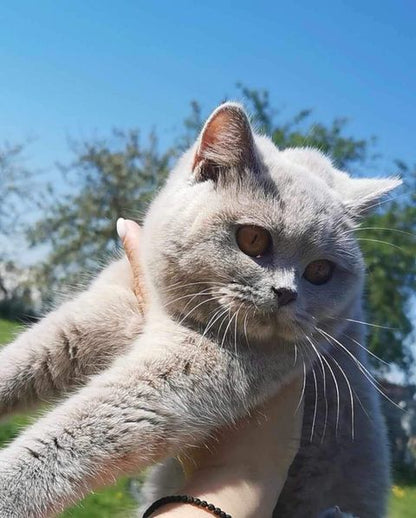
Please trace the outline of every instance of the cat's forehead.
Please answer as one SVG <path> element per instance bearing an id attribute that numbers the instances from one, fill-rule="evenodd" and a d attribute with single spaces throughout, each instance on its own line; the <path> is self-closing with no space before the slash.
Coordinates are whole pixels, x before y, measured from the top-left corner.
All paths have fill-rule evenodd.
<path id="1" fill-rule="evenodd" d="M 338 194 L 333 188 L 337 172 L 328 159 L 315 150 L 303 149 L 290 149 L 280 152 L 269 139 L 261 137 L 256 141 L 267 178 L 271 179 L 274 187 L 267 198 L 269 211 L 272 206 L 274 213 L 293 225 L 306 224 L 309 220 L 312 224 L 318 220 L 329 220 L 334 217 L 337 221 L 343 219 L 344 209 Z"/>
<path id="2" fill-rule="evenodd" d="M 297 233 L 302 229 L 307 230 L 323 224 L 329 224 L 333 221 L 338 225 L 343 218 L 344 213 L 342 204 L 331 185 L 330 170 L 326 179 L 323 173 L 315 173 L 311 168 L 299 163 L 287 152 L 279 152 L 272 143 L 267 144 L 266 155 L 261 156 L 263 169 L 263 178 L 254 179 L 248 175 L 237 185 L 231 183 L 225 191 L 220 194 L 218 209 L 223 211 L 226 216 L 231 211 L 233 218 L 240 218 L 255 222 L 269 228 L 277 227 L 282 231 L 287 230 L 288 233 Z M 315 164 L 315 172 L 319 170 Z"/>
<path id="3" fill-rule="evenodd" d="M 281 194 L 289 196 L 296 193 L 301 197 L 317 198 L 319 201 L 324 197 L 330 196 L 331 200 L 339 198 L 333 188 L 339 173 L 328 158 L 315 149 L 303 148 L 291 148 L 281 151 L 266 137 L 256 136 L 256 143 L 260 158 L 267 175 L 272 178 Z"/>
<path id="4" fill-rule="evenodd" d="M 274 234 L 279 235 L 279 239 L 300 244 L 318 239 L 329 239 L 344 228 L 342 211 L 338 208 L 336 202 L 332 203 L 327 196 L 322 196 L 320 191 L 314 195 L 307 186 L 297 185 L 297 182 L 288 183 L 283 187 L 276 182 L 276 188 L 270 188 L 270 181 L 263 185 L 247 184 L 235 191 L 232 187 L 221 193 L 212 209 L 210 220 L 216 225 L 219 217 L 223 224 L 227 226 L 230 222 L 238 224 L 254 224 L 265 228 Z M 205 216 L 201 214 L 201 220 L 205 220 Z"/>

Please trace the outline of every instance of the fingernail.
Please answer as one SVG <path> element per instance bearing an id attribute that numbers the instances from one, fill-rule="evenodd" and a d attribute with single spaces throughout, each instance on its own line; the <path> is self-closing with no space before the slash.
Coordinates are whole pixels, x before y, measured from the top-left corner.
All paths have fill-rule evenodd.
<path id="1" fill-rule="evenodd" d="M 126 234 L 127 230 L 126 224 L 126 220 L 123 218 L 119 218 L 117 221 L 116 225 L 118 236 L 123 240 Z"/>

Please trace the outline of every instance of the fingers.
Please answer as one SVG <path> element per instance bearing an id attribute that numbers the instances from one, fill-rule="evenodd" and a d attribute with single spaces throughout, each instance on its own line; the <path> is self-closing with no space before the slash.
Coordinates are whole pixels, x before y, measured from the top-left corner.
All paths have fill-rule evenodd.
<path id="1" fill-rule="evenodd" d="M 138 299 L 142 311 L 144 312 L 146 305 L 146 294 L 140 261 L 140 254 L 139 254 L 141 234 L 141 230 L 138 224 L 133 221 L 122 218 L 117 219 L 117 232 L 121 240 L 131 267 L 133 275 L 133 283 L 134 291 Z"/>

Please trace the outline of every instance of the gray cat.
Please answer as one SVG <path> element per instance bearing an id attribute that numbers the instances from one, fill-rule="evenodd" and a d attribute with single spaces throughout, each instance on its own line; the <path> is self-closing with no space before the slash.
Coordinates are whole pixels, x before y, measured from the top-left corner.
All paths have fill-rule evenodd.
<path id="1" fill-rule="evenodd" d="M 237 104 L 226 103 L 213 112 L 195 144 L 182 158 L 148 211 L 144 225 L 142 256 L 144 275 L 149 295 L 148 313 L 143 321 L 133 289 L 133 278 L 126 258 L 115 262 L 102 272 L 87 291 L 61 306 L 6 347 L 0 354 L 0 416 L 56 397 L 73 387 L 77 391 L 29 428 L 0 453 L 0 517 L 44 517 L 54 515 L 98 485 L 112 482 L 119 475 L 136 471 L 155 464 L 144 492 L 150 500 L 179 489 L 182 481 L 174 459 L 187 446 L 203 442 L 211 431 L 246 414 L 296 374 L 304 377 L 305 408 L 302 443 L 273 516 L 293 518 L 315 517 L 335 505 L 362 518 L 384 517 L 389 476 L 385 429 L 375 388 L 367 369 L 367 353 L 364 347 L 361 301 L 365 266 L 353 232 L 360 216 L 377 204 L 380 197 L 401 183 L 398 179 L 354 179 L 337 169 L 320 152 L 310 149 L 278 150 L 269 139 L 253 134 L 245 111 Z"/>

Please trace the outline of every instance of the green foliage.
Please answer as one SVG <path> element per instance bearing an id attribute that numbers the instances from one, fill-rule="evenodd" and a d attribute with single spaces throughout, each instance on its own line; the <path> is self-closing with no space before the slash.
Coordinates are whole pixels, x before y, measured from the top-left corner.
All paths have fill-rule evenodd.
<path id="1" fill-rule="evenodd" d="M 0 448 L 9 443 L 13 438 L 17 436 L 21 429 L 28 424 L 29 420 L 26 416 L 18 416 L 9 420 L 8 422 L 0 424 Z M 6 320 L 0 319 L 0 347 L 4 344 L 10 342 L 19 331 L 21 327 L 14 323 Z"/>
<path id="2" fill-rule="evenodd" d="M 137 508 L 137 504 L 129 494 L 128 489 L 129 479 L 120 479 L 114 486 L 92 493 L 76 506 L 66 511 L 59 516 L 62 518 L 125 518 L 134 515 L 133 509 Z"/>
<path id="3" fill-rule="evenodd" d="M 185 120 L 183 134 L 176 140 L 176 151 L 157 152 L 157 138 L 153 134 L 146 148 L 140 144 L 138 131 L 114 131 L 111 138 L 73 145 L 75 159 L 71 165 L 60 169 L 69 186 L 65 196 L 52 191 L 43 216 L 28 233 L 32 245 L 48 244 L 49 254 L 37 281 L 48 288 L 64 278 L 67 285 L 69 281 L 80 279 L 80 273 L 94 272 L 99 260 L 104 260 L 116 247 L 115 221 L 118 216 L 139 219 L 156 190 L 166 176 L 173 157 L 193 142 L 201 128 L 203 119 L 200 105 L 193 101 L 190 114 Z M 415 181 L 407 186 L 407 194 L 389 205 L 384 204 L 364 221 L 357 233 L 368 265 L 367 312 L 369 322 L 393 329 L 370 327 L 370 346 L 373 352 L 388 362 L 393 362 L 406 371 L 409 366 L 409 354 L 404 344 L 413 331 L 409 314 L 411 300 L 415 290 L 415 238 L 416 232 Z M 312 123 L 312 110 L 303 110 L 289 119 L 282 120 L 282 114 L 272 106 L 268 92 L 238 86 L 251 115 L 256 128 L 270 135 L 278 147 L 311 146 L 318 148 L 333 158 L 338 167 L 364 175 L 374 164 L 374 138 L 358 139 L 347 134 L 347 118 L 337 118 L 329 124 Z M 415 173 L 409 170 L 405 164 L 397 163 L 395 169 L 399 168 L 409 181 Z"/>
<path id="4" fill-rule="evenodd" d="M 31 283 L 29 270 L 19 267 L 11 260 L 3 259 L 0 265 L 0 318 L 12 320 L 28 320 L 34 316 L 33 305 L 34 307 L 33 296 L 34 287 Z"/>
<path id="5" fill-rule="evenodd" d="M 168 171 L 170 153 L 159 154 L 157 150 L 157 141 L 155 136 L 151 134 L 147 148 L 140 145 L 138 130 L 124 131 L 114 130 L 111 138 L 82 143 L 76 143 L 72 146 L 75 158 L 72 164 L 60 169 L 67 186 L 67 194 L 59 196 L 51 187 L 49 199 L 45 205 L 43 217 L 27 232 L 31 245 L 49 244 L 49 253 L 40 277 L 48 280 L 48 286 L 63 278 L 67 280 L 79 280 L 80 272 L 94 272 L 99 260 L 105 260 L 107 256 L 115 250 L 117 243 L 115 225 L 117 217 L 129 217 L 138 220 Z"/>
<path id="6" fill-rule="evenodd" d="M 18 333 L 21 328 L 21 327 L 16 324 L 16 323 L 8 321 L 9 320 L 0 319 L 0 346 L 12 340 L 14 336 Z"/>
<path id="7" fill-rule="evenodd" d="M 25 166 L 24 153 L 25 147 L 21 145 L 10 145 L 6 143 L 0 147 L 0 315 L 9 318 L 18 318 L 30 312 L 32 304 L 32 293 L 30 287 L 24 282 L 21 268 L 15 261 L 15 251 L 22 247 L 22 227 L 25 216 L 29 210 L 35 206 L 35 198 L 33 186 L 33 175 Z M 19 276 L 19 282 L 12 282 L 17 275 Z"/>
<path id="8" fill-rule="evenodd" d="M 190 106 L 190 114 L 184 119 L 183 123 L 184 127 L 183 134 L 179 136 L 176 143 L 175 150 L 173 150 L 174 155 L 177 156 L 181 153 L 189 148 L 195 141 L 203 125 L 202 111 L 201 107 L 197 101 L 191 101 Z"/>
<path id="9" fill-rule="evenodd" d="M 11 233 L 16 231 L 16 225 L 22 213 L 27 206 L 27 202 L 32 198 L 32 194 L 30 182 L 32 176 L 30 172 L 24 165 L 23 153 L 24 149 L 24 145 L 10 145 L 6 143 L 0 149 L 0 234 L 10 235 Z"/>
<path id="10" fill-rule="evenodd" d="M 314 147 L 331 156 L 339 168 L 351 170 L 356 164 L 362 164 L 376 156 L 369 152 L 375 141 L 375 138 L 365 139 L 358 139 L 345 135 L 348 118 L 336 118 L 328 126 L 321 123 L 310 122 L 312 110 L 304 109 L 288 120 L 282 121 L 278 110 L 271 106 L 269 91 L 250 89 L 242 85 L 238 85 L 250 112 L 255 127 L 260 131 L 270 136 L 275 144 L 282 149 L 290 147 Z"/>
<path id="11" fill-rule="evenodd" d="M 416 485 L 393 485 L 392 492 L 390 499 L 388 518 L 415 518 L 416 502 Z"/>
<path id="12" fill-rule="evenodd" d="M 416 286 L 416 168 L 412 171 L 405 163 L 397 162 L 395 166 L 407 181 L 404 195 L 393 194 L 394 201 L 389 204 L 382 203 L 376 211 L 365 219 L 356 234 L 364 254 L 368 270 L 366 305 L 368 322 L 377 326 L 369 326 L 369 349 L 388 363 L 394 363 L 407 373 L 411 362 L 409 350 L 405 345 L 406 339 L 410 339 L 413 330 L 410 318 L 411 305 L 414 301 Z M 315 147 L 332 157 L 337 166 L 350 172 L 357 170 L 364 174 L 377 155 L 369 152 L 374 143 L 374 139 L 358 139 L 345 135 L 347 119 L 336 119 L 328 126 L 321 124 L 307 124 L 311 114 L 311 110 L 304 110 L 285 123 L 279 120 L 279 112 L 271 107 L 268 91 L 253 90 L 240 86 L 245 101 L 249 108 L 256 126 L 271 136 L 276 145 L 282 149 L 295 146 L 310 146 Z M 377 370 L 383 371 L 383 364 L 378 362 L 373 365 Z"/>
<path id="13" fill-rule="evenodd" d="M 367 267 L 366 306 L 368 322 L 379 324 L 383 327 L 372 327 L 368 345 L 372 351 L 386 361 L 395 363 L 405 371 L 408 371 L 412 360 L 409 350 L 403 346 L 406 339 L 412 337 L 414 320 L 410 320 L 416 287 L 416 192 L 410 181 L 407 190 L 411 194 L 402 201 L 392 201 L 387 208 L 368 216 L 356 234 L 366 259 Z M 416 169 L 413 174 L 416 181 Z"/>
<path id="14" fill-rule="evenodd" d="M 6 446 L 11 440 L 17 436 L 20 432 L 30 421 L 29 417 L 23 416 L 14 417 L 7 422 L 0 425 L 0 448 Z"/>

